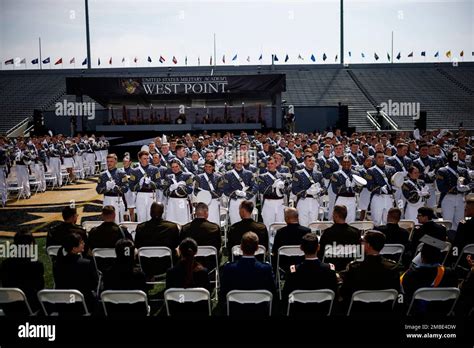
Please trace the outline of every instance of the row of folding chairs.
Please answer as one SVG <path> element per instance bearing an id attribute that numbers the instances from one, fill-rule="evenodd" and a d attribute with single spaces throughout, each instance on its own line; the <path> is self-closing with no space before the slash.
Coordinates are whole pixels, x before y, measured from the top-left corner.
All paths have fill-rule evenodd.
<path id="1" fill-rule="evenodd" d="M 164 296 L 166 314 L 170 316 L 187 314 L 211 316 L 211 299 L 209 291 L 203 288 L 172 288 L 165 291 Z M 40 290 L 37 295 L 44 315 L 48 316 L 75 315 L 89 316 L 90 312 L 82 293 L 76 290 L 53 290 Z M 150 316 L 150 311 L 147 295 L 142 291 L 138 290 L 103 291 L 100 298 L 105 316 L 126 315 Z M 304 313 L 313 315 L 317 314 L 331 316 L 336 293 L 328 289 L 321 290 L 295 290 L 289 295 L 286 315 L 290 316 Z M 226 312 L 228 316 L 246 313 L 245 306 L 259 306 L 259 313 L 265 316 L 272 316 L 273 294 L 266 290 L 231 290 L 226 297 Z M 360 290 L 353 293 L 346 315 L 355 315 L 373 311 L 372 305 L 378 305 L 378 312 L 390 312 L 394 309 L 399 293 L 393 289 L 384 290 Z M 428 314 L 427 312 L 419 313 L 416 305 L 422 300 L 424 309 L 427 303 L 447 303 L 443 311 L 435 314 L 452 315 L 460 294 L 459 288 L 449 288 L 420 288 L 414 294 L 407 311 L 408 316 L 419 314 Z M 18 288 L 0 288 L 0 305 L 23 304 L 25 311 L 24 315 L 35 315 L 32 310 L 24 293 Z"/>

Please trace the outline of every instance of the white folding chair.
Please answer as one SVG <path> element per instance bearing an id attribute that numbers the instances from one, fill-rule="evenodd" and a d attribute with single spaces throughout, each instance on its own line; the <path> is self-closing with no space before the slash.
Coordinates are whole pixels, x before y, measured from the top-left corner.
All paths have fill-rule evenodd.
<path id="1" fill-rule="evenodd" d="M 268 316 L 271 316 L 272 308 L 272 304 L 273 296 L 271 292 L 267 290 L 232 290 L 226 295 L 227 301 L 227 316 L 230 316 L 230 303 L 233 302 L 240 304 L 258 304 L 267 302 L 269 311 L 268 312 Z"/>
<path id="2" fill-rule="evenodd" d="M 53 290 L 42 290 L 38 292 L 38 298 L 43 311 L 46 316 L 57 315 L 55 312 L 49 313 L 46 308 L 45 303 L 55 304 L 63 304 L 68 305 L 76 303 L 81 303 L 84 313 L 86 316 L 90 315 L 83 295 L 80 291 L 71 289 L 65 290 L 61 290 L 55 289 Z"/>
<path id="3" fill-rule="evenodd" d="M 109 315 L 107 311 L 107 304 L 122 305 L 130 305 L 138 303 L 143 303 L 145 308 L 144 307 L 144 312 L 148 317 L 150 314 L 150 308 L 148 302 L 147 296 L 144 291 L 138 290 L 108 290 L 101 293 L 101 298 L 105 315 L 105 317 Z"/>
<path id="4" fill-rule="evenodd" d="M 454 268 L 457 268 L 462 258 L 466 256 L 464 255 L 474 255 L 474 244 L 467 244 L 462 250 L 459 256 L 456 261 Z"/>
<path id="5" fill-rule="evenodd" d="M 308 228 L 310 228 L 312 232 L 318 233 L 319 231 L 319 235 L 322 235 L 325 229 L 332 227 L 334 224 L 334 222 L 330 221 L 313 221 L 315 222 L 311 222 L 308 226 Z"/>
<path id="6" fill-rule="evenodd" d="M 269 249 L 272 250 L 274 239 L 277 232 L 280 229 L 287 226 L 288 225 L 284 222 L 275 222 L 270 225 L 268 231 L 269 237 L 268 235 L 269 241 Z"/>
<path id="7" fill-rule="evenodd" d="M 143 272 L 148 275 L 145 271 L 143 265 L 143 258 L 150 259 L 160 259 L 169 258 L 169 268 L 173 267 L 173 263 L 172 252 L 168 247 L 143 247 L 138 249 L 138 258 L 140 266 Z M 146 284 L 165 284 L 165 281 L 151 281 Z M 157 276 L 155 273 L 153 276 Z"/>
<path id="8" fill-rule="evenodd" d="M 16 182 L 8 182 L 7 185 L 7 200 L 10 195 L 15 195 L 17 196 L 17 200 L 20 200 L 21 197 L 26 198 L 26 195 L 22 185 L 19 186 Z"/>
<path id="9" fill-rule="evenodd" d="M 29 182 L 31 190 L 33 191 L 34 188 L 34 192 L 35 196 L 39 191 L 39 187 L 40 189 L 41 182 L 36 179 L 37 178 L 33 176 L 29 178 Z"/>
<path id="10" fill-rule="evenodd" d="M 98 275 L 99 281 L 98 279 L 98 284 L 97 293 L 99 293 L 103 274 L 103 270 L 100 265 L 101 261 L 105 259 L 115 259 L 116 257 L 116 253 L 114 248 L 96 248 L 92 250 L 92 254 L 96 271 Z"/>
<path id="11" fill-rule="evenodd" d="M 399 227 L 406 229 L 410 234 L 413 230 L 416 224 L 416 222 L 412 220 L 400 220 L 398 223 Z"/>
<path id="12" fill-rule="evenodd" d="M 409 307 L 407 312 L 407 316 L 411 316 L 412 311 L 415 301 L 420 300 L 431 302 L 436 301 L 448 301 L 452 299 L 453 303 L 448 312 L 447 315 L 452 315 L 455 306 L 460 294 L 460 289 L 453 287 L 447 287 L 445 288 L 420 288 L 416 290 L 413 296 Z"/>
<path id="13" fill-rule="evenodd" d="M 380 255 L 384 256 L 385 255 L 400 255 L 398 259 L 399 260 L 393 260 L 398 263 L 401 261 L 404 253 L 405 248 L 404 245 L 400 244 L 385 244 L 381 251 L 380 250 Z"/>
<path id="14" fill-rule="evenodd" d="M 82 221 L 82 227 L 86 230 L 87 234 L 92 228 L 100 226 L 103 222 L 104 221 L 84 221 L 83 223 Z"/>
<path id="15" fill-rule="evenodd" d="M 216 248 L 212 246 L 198 246 L 198 250 L 195 256 L 196 257 L 208 258 L 211 257 L 215 260 L 215 268 L 211 270 L 212 269 L 208 269 L 209 273 L 215 272 L 215 280 L 210 282 L 215 284 L 216 290 L 216 297 L 218 292 L 220 284 L 219 281 L 219 269 L 218 252 Z"/>
<path id="16" fill-rule="evenodd" d="M 0 288 L 0 304 L 7 304 L 18 303 L 23 302 L 27 312 L 30 316 L 34 314 L 30 306 L 26 296 L 24 292 L 21 289 L 17 288 Z"/>
<path id="17" fill-rule="evenodd" d="M 210 295 L 209 291 L 203 288 L 171 288 L 165 291 L 164 296 L 166 311 L 168 316 L 173 315 L 170 311 L 170 302 L 187 303 L 194 303 L 203 301 L 207 301 L 208 315 L 211 316 L 211 306 Z"/>
<path id="18" fill-rule="evenodd" d="M 46 186 L 51 188 L 51 190 L 55 190 L 53 189 L 58 186 L 57 177 L 52 175 L 52 173 L 45 173 L 45 178 Z"/>
<path id="19" fill-rule="evenodd" d="M 349 224 L 349 225 L 360 230 L 362 232 L 369 231 L 367 230 L 372 230 L 374 227 L 374 223 L 371 221 L 355 221 L 350 223 Z"/>
<path id="20" fill-rule="evenodd" d="M 236 245 L 232 247 L 231 254 L 231 261 L 234 262 L 234 258 L 237 257 L 241 256 L 243 255 L 240 245 Z M 255 256 L 262 255 L 264 255 L 263 256 L 265 262 L 266 256 L 266 248 L 262 245 L 258 245 L 258 248 L 256 252 L 255 251 Z"/>
<path id="21" fill-rule="evenodd" d="M 385 302 L 392 301 L 392 309 L 394 308 L 398 295 L 398 291 L 394 289 L 388 289 L 384 290 L 360 290 L 353 293 L 349 307 L 347 313 L 348 317 L 351 313 L 352 307 L 355 302 L 369 303 L 381 303 Z"/>
<path id="22" fill-rule="evenodd" d="M 452 225 L 452 221 L 448 220 L 438 219 L 433 221 L 439 224 L 444 226 L 448 231 L 451 230 Z"/>
<path id="23" fill-rule="evenodd" d="M 331 313 L 335 294 L 333 290 L 327 289 L 322 289 L 320 290 L 295 290 L 289 295 L 287 311 L 287 316 L 290 316 L 291 308 L 294 303 L 301 303 L 305 304 L 312 303 L 318 303 L 318 304 L 329 301 L 330 302 L 329 309 L 327 315 L 328 317 Z"/>
<path id="24" fill-rule="evenodd" d="M 299 244 L 298 246 L 290 245 L 292 246 L 286 245 L 288 246 L 283 246 L 278 249 L 277 258 L 276 270 L 277 284 L 278 285 L 280 300 L 281 298 L 281 276 L 280 259 L 282 256 L 287 257 L 293 257 L 304 256 L 304 252 L 301 250 Z"/>

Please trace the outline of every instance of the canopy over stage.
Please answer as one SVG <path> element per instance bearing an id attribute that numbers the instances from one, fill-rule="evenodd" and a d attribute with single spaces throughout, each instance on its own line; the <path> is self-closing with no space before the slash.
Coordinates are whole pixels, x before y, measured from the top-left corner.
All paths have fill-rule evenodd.
<path id="1" fill-rule="evenodd" d="M 128 133 L 165 131 L 182 132 L 197 130 L 208 130 L 282 128 L 281 92 L 286 91 L 286 74 L 267 74 L 247 75 L 236 75 L 125 77 L 66 77 L 66 94 L 76 96 L 76 102 L 81 102 L 84 96 L 88 96 L 103 106 L 102 110 L 95 105 L 95 118 L 79 117 L 76 121 L 76 131 L 95 131 L 103 133 Z"/>

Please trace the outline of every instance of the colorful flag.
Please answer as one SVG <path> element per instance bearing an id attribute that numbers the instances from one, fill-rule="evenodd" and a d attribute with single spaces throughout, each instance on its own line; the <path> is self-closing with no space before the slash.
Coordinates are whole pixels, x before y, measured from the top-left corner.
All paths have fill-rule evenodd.
<path id="1" fill-rule="evenodd" d="M 112 65 L 112 57 L 110 57 L 109 61 L 109 65 Z"/>
<path id="2" fill-rule="evenodd" d="M 82 65 L 87 65 L 87 59 L 86 57 L 82 63 Z"/>
<path id="3" fill-rule="evenodd" d="M 50 62 L 50 57 L 47 57 L 49 58 L 44 59 L 42 63 L 45 64 L 49 64 Z"/>
<path id="4" fill-rule="evenodd" d="M 464 51 L 461 51 L 460 53 L 460 57 L 464 57 Z"/>
<path id="5" fill-rule="evenodd" d="M 426 57 L 426 53 L 427 52 L 423 51 L 421 52 L 421 56 Z"/>
<path id="6" fill-rule="evenodd" d="M 289 58 L 288 54 L 286 54 L 285 61 L 286 63 L 289 59 Z"/>
<path id="7" fill-rule="evenodd" d="M 160 55 L 159 62 L 161 63 L 165 62 L 165 58 L 164 57 Z"/>
<path id="8" fill-rule="evenodd" d="M 409 59 L 411 57 L 412 59 L 413 55 L 413 52 L 409 53 L 411 54 L 408 54 Z"/>
<path id="9" fill-rule="evenodd" d="M 5 64 L 6 65 L 10 65 L 14 64 L 14 59 L 12 59 L 5 61 L 4 65 Z"/>
<path id="10" fill-rule="evenodd" d="M 222 61 L 225 65 L 225 55 L 224 56 L 223 54 Z"/>
<path id="11" fill-rule="evenodd" d="M 74 57 L 70 60 L 70 64 L 74 64 L 75 62 L 75 57 Z"/>
<path id="12" fill-rule="evenodd" d="M 176 57 L 174 56 L 173 55 L 172 62 L 175 64 L 179 63 L 178 62 Z"/>
<path id="13" fill-rule="evenodd" d="M 437 51 L 434 56 L 435 57 L 439 57 L 439 51 Z"/>
<path id="14" fill-rule="evenodd" d="M 147 60 L 150 64 L 152 61 L 152 60 L 150 56 L 148 56 Z"/>
<path id="15" fill-rule="evenodd" d="M 452 53 L 450 50 L 446 52 L 446 56 L 447 58 L 451 58 L 452 54 Z"/>
<path id="16" fill-rule="evenodd" d="M 259 58 L 260 62 L 263 58 L 263 54 L 261 54 Z"/>
<path id="17" fill-rule="evenodd" d="M 312 54 L 310 59 L 314 62 L 316 61 L 316 56 L 315 58 L 314 54 Z"/>
<path id="18" fill-rule="evenodd" d="M 31 63 L 32 64 L 38 64 L 39 60 L 40 59 L 36 58 L 32 60 Z"/>
<path id="19" fill-rule="evenodd" d="M 232 61 L 238 60 L 237 59 L 238 55 L 236 53 L 235 55 L 232 59 Z"/>
<path id="20" fill-rule="evenodd" d="M 379 59 L 379 55 L 378 57 L 377 53 L 374 53 L 374 57 L 376 61 Z"/>
<path id="21" fill-rule="evenodd" d="M 63 63 L 62 60 L 62 58 L 61 58 L 57 60 L 54 65 L 58 65 Z"/>
<path id="22" fill-rule="evenodd" d="M 323 58 L 322 56 L 323 60 L 324 62 L 327 58 L 327 56 L 324 52 L 323 54 Z"/>
<path id="23" fill-rule="evenodd" d="M 26 66 L 26 58 L 23 58 L 20 62 L 20 64 L 25 64 Z"/>
<path id="24" fill-rule="evenodd" d="M 402 59 L 401 58 L 401 52 L 399 52 L 396 58 L 398 60 Z"/>
<path id="25" fill-rule="evenodd" d="M 300 53 L 298 56 L 299 61 L 300 60 L 304 60 L 304 59 L 301 55 Z"/>

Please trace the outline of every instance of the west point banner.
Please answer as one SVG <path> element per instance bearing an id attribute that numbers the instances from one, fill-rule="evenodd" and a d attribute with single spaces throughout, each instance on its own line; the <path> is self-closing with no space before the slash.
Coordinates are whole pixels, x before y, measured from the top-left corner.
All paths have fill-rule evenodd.
<path id="1" fill-rule="evenodd" d="M 75 77 L 66 79 L 67 89 L 67 94 L 78 95 L 84 94 L 93 97 L 118 98 L 137 97 L 154 99 L 184 96 L 193 97 L 191 96 L 208 97 L 229 95 L 272 95 L 286 90 L 285 75 L 281 74 L 269 74 L 267 75 L 243 75 L 213 76 L 187 76 L 165 77 L 131 77 L 123 78 L 89 77 Z"/>

